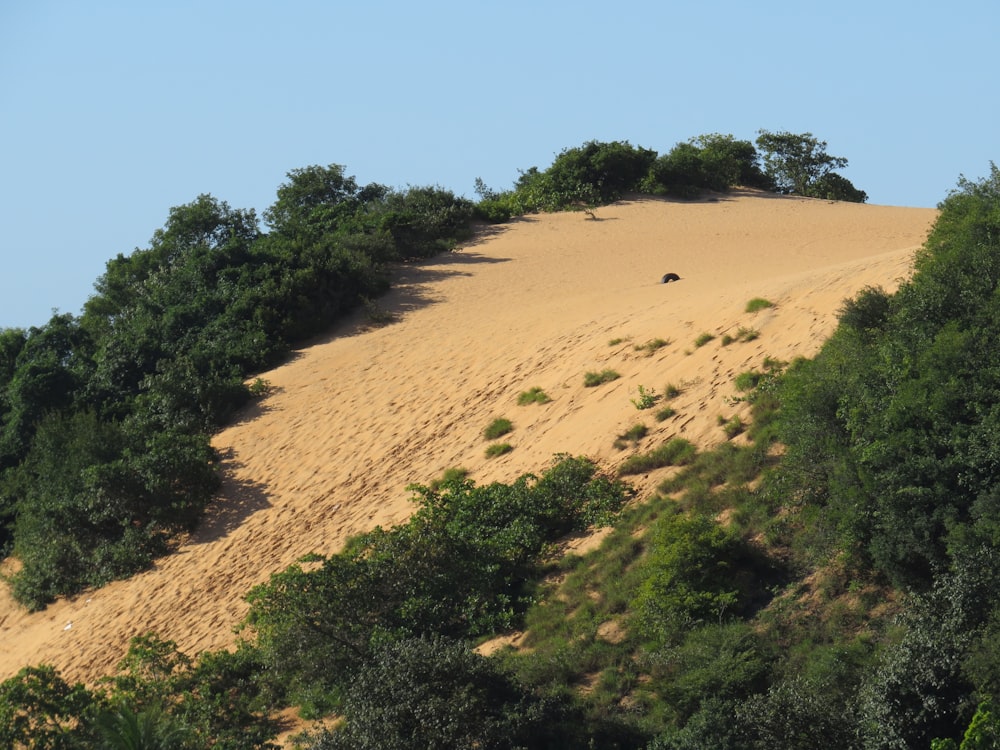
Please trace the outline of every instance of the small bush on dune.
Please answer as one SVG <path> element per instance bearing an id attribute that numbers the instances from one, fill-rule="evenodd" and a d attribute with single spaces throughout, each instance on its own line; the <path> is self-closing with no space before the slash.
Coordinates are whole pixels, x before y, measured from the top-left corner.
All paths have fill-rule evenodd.
<path id="1" fill-rule="evenodd" d="M 647 356 L 651 356 L 659 349 L 669 345 L 670 342 L 661 338 L 655 338 L 641 345 L 637 345 L 634 347 L 636 351 L 646 351 Z"/>
<path id="2" fill-rule="evenodd" d="M 513 446 L 508 443 L 494 443 L 487 447 L 486 452 L 486 456 L 491 458 L 500 456 L 510 452 L 513 450 Z"/>
<path id="3" fill-rule="evenodd" d="M 488 440 L 493 440 L 511 432 L 513 428 L 511 421 L 505 418 L 496 418 L 484 431 L 484 437 Z"/>
<path id="4" fill-rule="evenodd" d="M 518 398 L 518 405 L 526 405 L 534 403 L 544 404 L 552 400 L 541 388 L 536 386 L 520 394 Z"/>
<path id="5" fill-rule="evenodd" d="M 757 312 L 761 310 L 769 308 L 773 306 L 772 302 L 764 298 L 756 297 L 747 302 L 745 310 L 746 312 L 751 313 Z"/>
<path id="6" fill-rule="evenodd" d="M 585 387 L 594 387 L 621 378 L 620 374 L 613 370 L 606 369 L 600 372 L 587 372 L 584 377 L 584 383 Z"/>

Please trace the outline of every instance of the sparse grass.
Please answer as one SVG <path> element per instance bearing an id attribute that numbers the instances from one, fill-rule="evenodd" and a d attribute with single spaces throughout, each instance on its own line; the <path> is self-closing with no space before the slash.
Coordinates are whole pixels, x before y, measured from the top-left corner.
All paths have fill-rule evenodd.
<path id="1" fill-rule="evenodd" d="M 613 444 L 616 449 L 623 450 L 627 448 L 631 445 L 635 445 L 648 434 L 648 428 L 641 423 L 637 423 L 615 439 Z"/>
<path id="2" fill-rule="evenodd" d="M 787 363 L 771 356 L 766 356 L 763 362 L 763 366 L 768 372 L 779 371 L 783 369 Z"/>
<path id="3" fill-rule="evenodd" d="M 431 481 L 429 487 L 433 490 L 438 490 L 446 483 L 456 481 L 460 481 L 466 479 L 469 473 L 467 469 L 459 467 L 453 467 L 445 470 L 441 478 Z"/>
<path id="4" fill-rule="evenodd" d="M 637 399 L 631 399 L 632 404 L 639 410 L 645 410 L 653 407 L 661 397 L 651 389 L 648 392 L 641 383 L 638 387 L 638 393 L 639 395 Z"/>
<path id="5" fill-rule="evenodd" d="M 585 387 L 595 387 L 600 385 L 617 379 L 621 377 L 619 373 L 610 369 L 606 369 L 598 373 L 591 371 L 586 373 L 584 377 L 584 383 Z"/>
<path id="6" fill-rule="evenodd" d="M 714 335 L 708 332 L 704 332 L 697 337 L 694 342 L 695 347 L 699 348 L 705 345 L 716 338 Z"/>
<path id="7" fill-rule="evenodd" d="M 754 313 L 767 308 L 773 307 L 773 303 L 765 298 L 755 297 L 749 301 L 746 305 L 745 311 L 749 313 Z"/>
<path id="8" fill-rule="evenodd" d="M 719 415 L 718 422 L 721 427 L 728 438 L 731 439 L 742 433 L 746 428 L 741 419 L 738 415 L 729 418 Z"/>
<path id="9" fill-rule="evenodd" d="M 518 405 L 526 405 L 534 403 L 542 404 L 547 403 L 552 399 L 539 387 L 533 387 L 527 391 L 522 392 L 519 396 L 517 401 Z"/>
<path id="10" fill-rule="evenodd" d="M 675 437 L 649 453 L 636 455 L 631 457 L 625 461 L 618 471 L 620 476 L 644 473 L 651 470 L 668 466 L 680 466 L 691 462 L 697 454 L 697 449 L 691 442 L 683 438 Z"/>
<path id="11" fill-rule="evenodd" d="M 663 395 L 665 399 L 672 399 L 677 397 L 683 392 L 682 388 L 671 383 L 669 383 L 665 386 Z"/>
<path id="12" fill-rule="evenodd" d="M 512 431 L 513 427 L 511 421 L 505 418 L 496 418 L 484 431 L 484 437 L 488 440 L 494 440 Z"/>
<path id="13" fill-rule="evenodd" d="M 609 346 L 616 346 L 628 340 L 622 337 L 612 338 L 609 342 Z"/>
<path id="14" fill-rule="evenodd" d="M 655 413 L 655 417 L 658 422 L 662 422 L 672 417 L 676 414 L 676 410 L 669 406 L 665 406 L 660 409 Z"/>
<path id="15" fill-rule="evenodd" d="M 513 451 L 513 446 L 508 443 L 494 443 L 486 448 L 485 455 L 489 458 L 497 457 Z"/>
<path id="16" fill-rule="evenodd" d="M 669 345 L 670 341 L 660 338 L 656 338 L 634 347 L 636 351 L 645 351 L 647 356 L 652 356 L 655 351 Z"/>
<path id="17" fill-rule="evenodd" d="M 745 327 L 740 327 L 735 336 L 728 334 L 724 335 L 721 340 L 722 345 L 726 346 L 737 341 L 742 342 L 749 342 L 759 338 L 760 332 L 756 329 Z"/>

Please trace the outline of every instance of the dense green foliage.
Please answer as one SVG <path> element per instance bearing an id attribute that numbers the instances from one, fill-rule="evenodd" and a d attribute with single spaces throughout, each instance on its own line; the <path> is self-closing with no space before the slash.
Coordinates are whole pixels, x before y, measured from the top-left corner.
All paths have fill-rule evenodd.
<path id="1" fill-rule="evenodd" d="M 250 593 L 250 621 L 266 658 L 297 702 L 318 701 L 327 708 L 380 642 L 432 634 L 458 638 L 475 638 L 514 626 L 529 601 L 528 585 L 547 545 L 568 532 L 607 522 L 631 495 L 627 486 L 597 473 L 592 462 L 564 456 L 539 478 L 527 474 L 512 484 L 475 485 L 470 479 L 455 476 L 435 488 L 414 486 L 419 508 L 408 523 L 389 530 L 377 529 L 354 540 L 343 553 L 309 560 L 314 569 L 293 566 Z"/>
<path id="2" fill-rule="evenodd" d="M 566 728 L 565 710 L 555 702 L 535 697 L 493 661 L 470 650 L 464 643 L 435 637 L 400 640 L 379 647 L 358 672 L 348 687 L 343 709 L 348 718 L 345 726 L 326 733 L 312 746 L 314 750 L 360 750 L 445 748 L 495 750 L 549 748 Z"/>
<path id="3" fill-rule="evenodd" d="M 177 650 L 174 644 L 149 635 L 134 638 L 118 672 L 95 688 L 68 684 L 50 667 L 27 668 L 0 684 L 0 745 L 11 750 L 89 750 L 96 747 L 131 750 L 197 750 L 210 747 L 220 750 L 264 750 L 277 747 L 267 741 L 275 735 L 275 726 L 264 714 L 259 690 L 249 676 L 261 670 L 248 650 L 205 654 L 197 665 Z"/>
<path id="4" fill-rule="evenodd" d="M 805 196 L 855 202 L 866 202 L 867 195 L 853 186 L 851 182 L 834 170 L 847 168 L 848 162 L 847 158 L 831 156 L 826 151 L 827 143 L 816 138 L 810 133 L 798 134 L 761 130 L 755 143 L 762 153 L 763 169 L 773 189 L 781 193 L 792 193 Z"/>

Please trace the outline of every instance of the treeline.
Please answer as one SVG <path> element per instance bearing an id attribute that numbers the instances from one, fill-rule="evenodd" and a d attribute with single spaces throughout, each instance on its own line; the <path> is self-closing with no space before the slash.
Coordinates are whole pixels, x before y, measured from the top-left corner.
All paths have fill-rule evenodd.
<path id="1" fill-rule="evenodd" d="M 470 236 L 476 220 L 500 221 L 517 214 L 610 202 L 631 190 L 685 195 L 742 184 L 813 194 L 829 189 L 832 170 L 846 166 L 846 160 L 826 155 L 825 144 L 810 135 L 761 133 L 762 156 L 750 142 L 717 135 L 699 137 L 663 155 L 625 143 L 591 143 L 561 152 L 548 170 L 526 170 L 513 190 L 496 195 L 479 183 L 483 199 L 477 204 L 436 187 L 394 190 L 380 184 L 359 185 L 338 165 L 293 170 L 262 217 L 269 231 L 264 232 L 253 210 L 235 209 L 207 194 L 171 210 L 165 226 L 154 234 L 149 247 L 109 261 L 81 315 L 58 314 L 42 327 L 0 330 L 0 553 L 16 555 L 21 567 L 9 580 L 18 601 L 37 609 L 54 597 L 132 574 L 166 551 L 175 534 L 196 524 L 218 485 L 216 457 L 209 437 L 266 384 L 247 387 L 245 380 L 280 361 L 296 343 L 327 329 L 343 315 L 387 290 L 389 264 L 433 255 Z"/>

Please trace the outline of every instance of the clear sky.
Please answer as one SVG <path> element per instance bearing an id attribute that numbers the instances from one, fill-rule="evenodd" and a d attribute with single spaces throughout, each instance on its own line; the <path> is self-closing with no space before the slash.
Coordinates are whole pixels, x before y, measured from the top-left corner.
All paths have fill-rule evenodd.
<path id="1" fill-rule="evenodd" d="M 995 0 L 840 0 L 833 2 L 742 0 L 559 1 L 247 0 L 0 0 L 0 328 L 44 325 L 54 309 L 78 314 L 109 259 L 146 246 L 171 209 L 207 192 L 237 208 L 264 211 L 292 168 L 340 163 L 361 184 L 375 182 L 395 187 L 437 185 L 473 199 L 477 176 L 493 189 L 511 188 L 521 169 L 548 167 L 560 150 L 592 140 L 625 141 L 663 153 L 698 134 L 721 133 L 753 141 L 759 130 L 809 132 L 828 143 L 828 153 L 850 160 L 844 175 L 878 204 L 933 207 L 955 187 L 960 174 L 975 180 L 988 175 L 990 160 L 1000 162 L 1000 65 L 995 52 L 1000 33 L 1000 4 Z"/>

